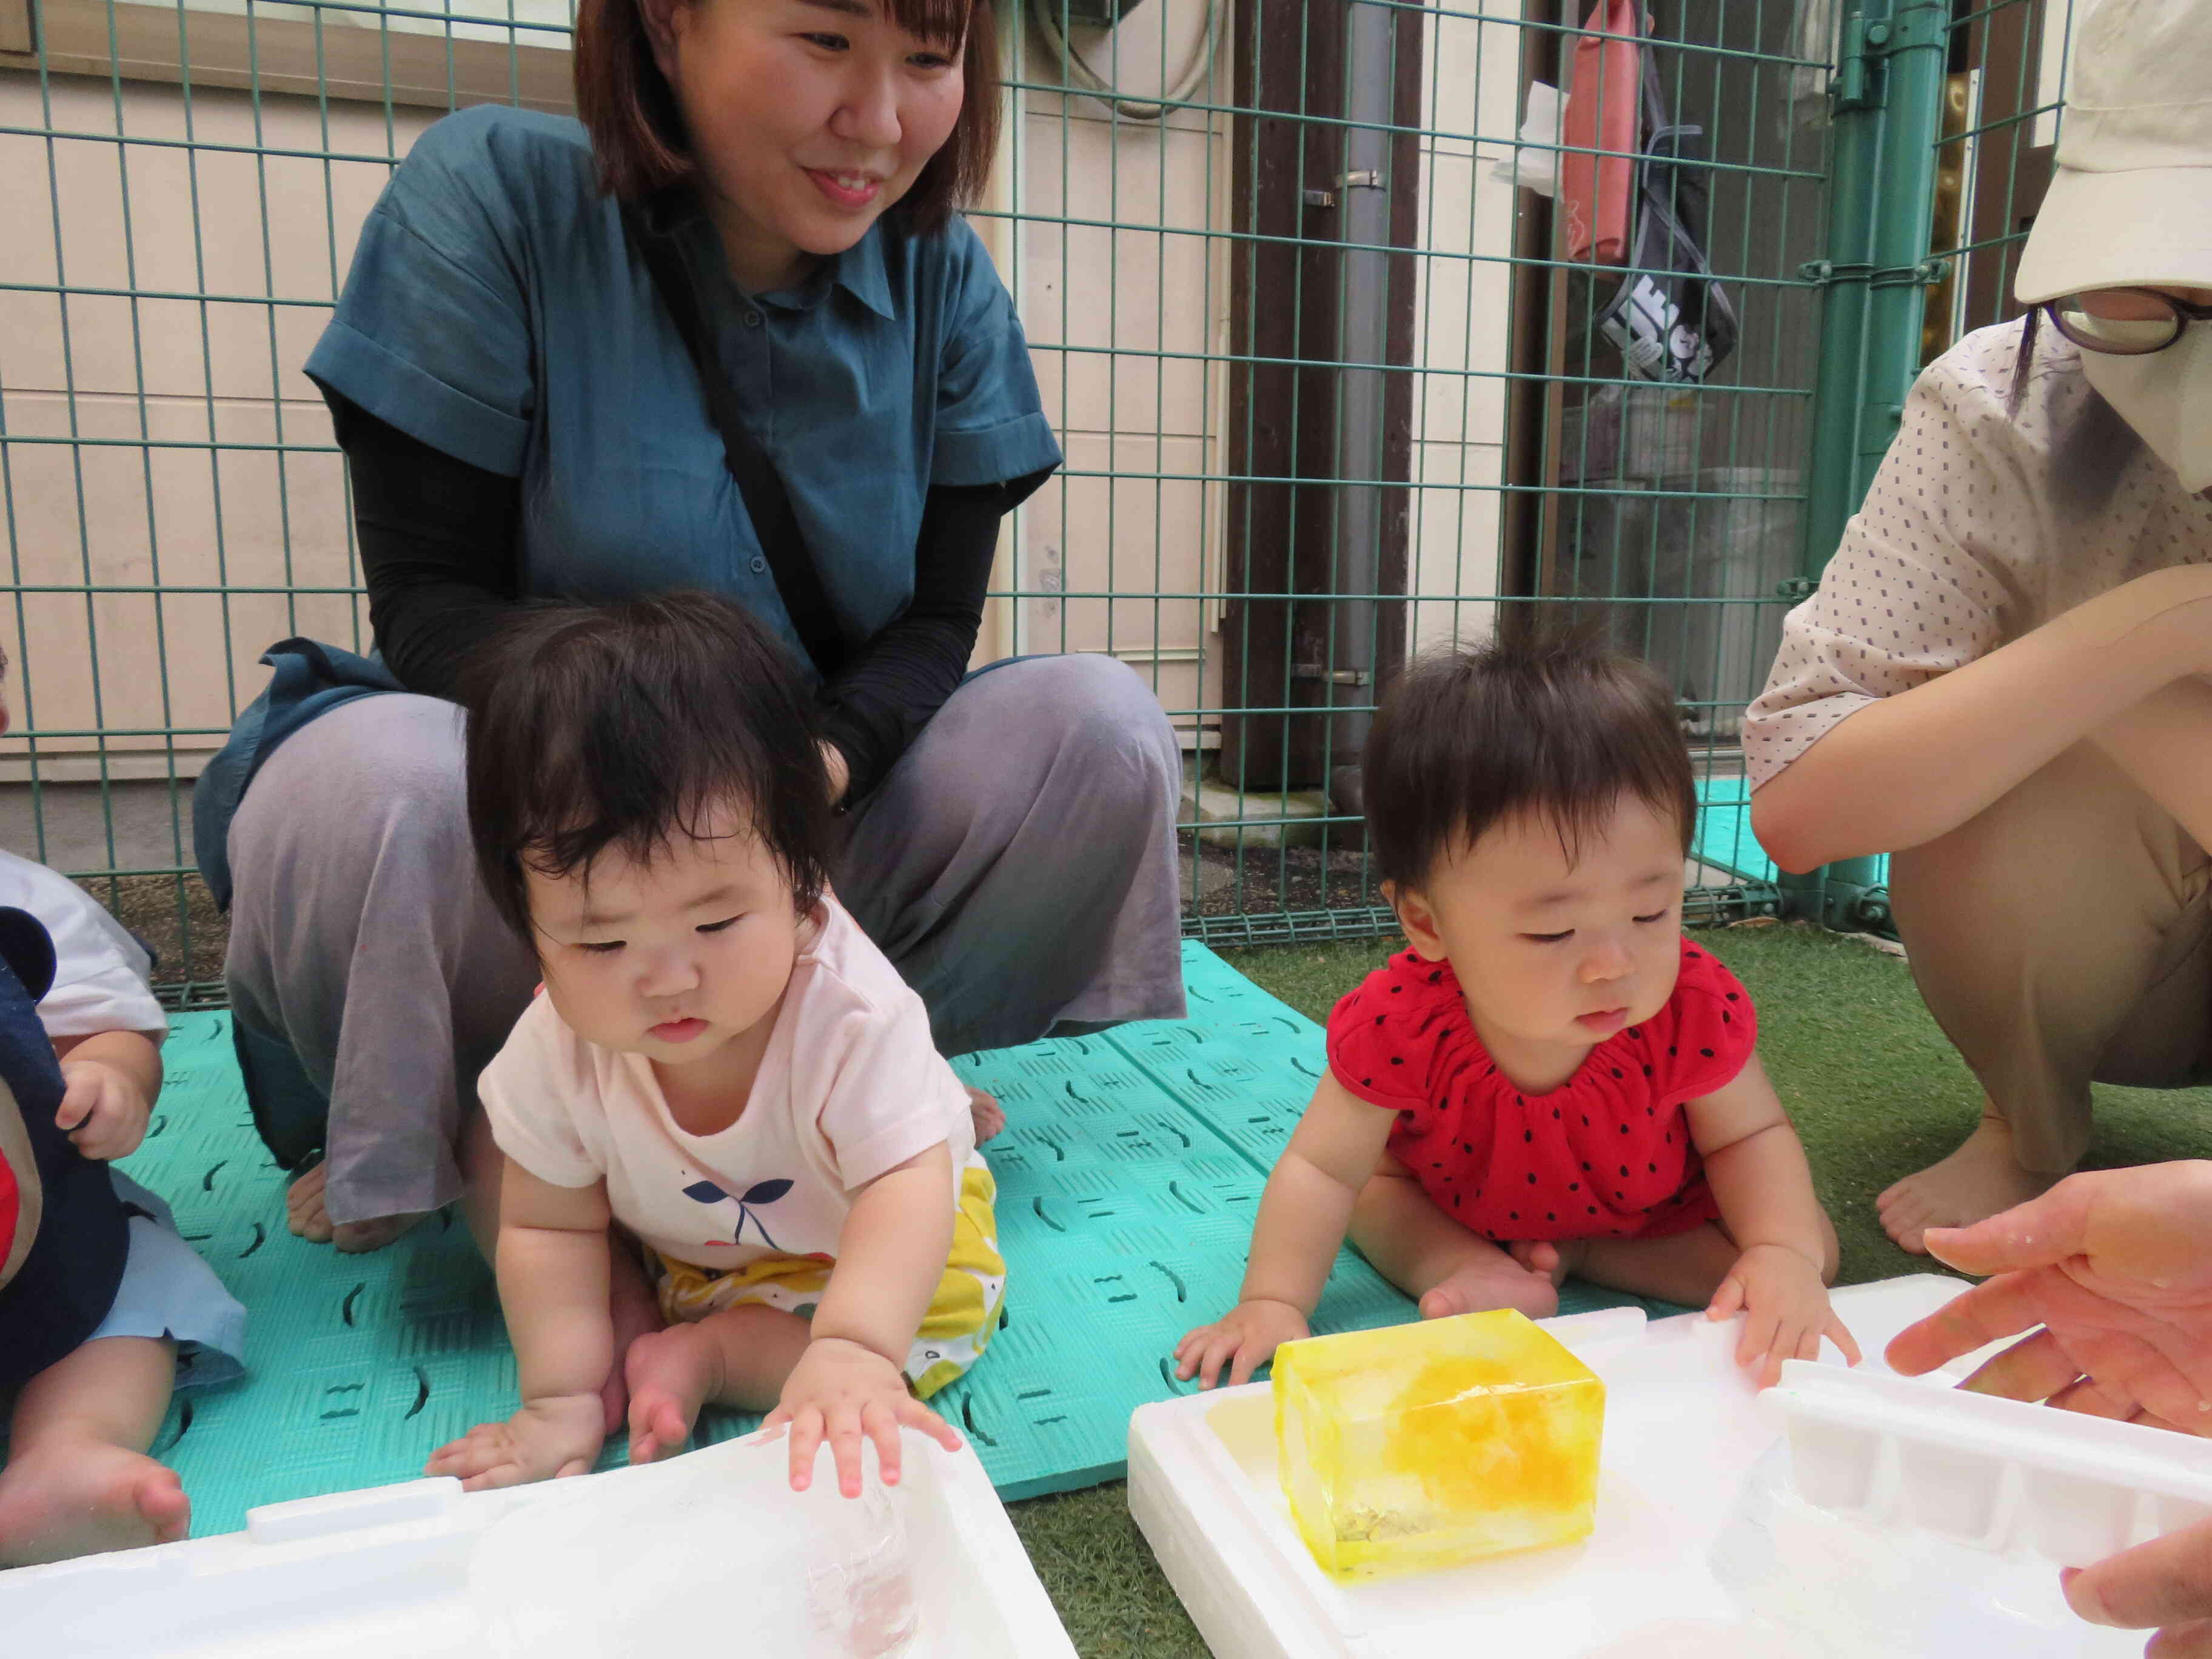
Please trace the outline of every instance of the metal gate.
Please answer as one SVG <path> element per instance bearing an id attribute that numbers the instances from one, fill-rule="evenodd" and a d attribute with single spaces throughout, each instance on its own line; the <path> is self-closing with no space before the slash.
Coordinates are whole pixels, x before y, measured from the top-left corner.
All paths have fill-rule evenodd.
<path id="1" fill-rule="evenodd" d="M 1675 204 L 1702 197 L 1696 240 L 1739 325 L 1733 347 L 1698 380 L 1659 381 L 1607 304 L 1648 274 L 1571 255 L 1555 175 L 1631 156 L 1564 137 L 1545 90 L 1606 72 L 1578 0 L 1426 6 L 1388 0 L 1003 0 L 1010 119 L 995 179 L 972 215 L 1014 294 L 1068 466 L 1008 524 L 980 653 L 1108 651 L 1145 674 L 1185 742 L 1184 913 L 1191 933 L 1237 943 L 1370 933 L 1390 925 L 1363 857 L 1355 759 L 1365 714 L 1403 656 L 1540 608 L 1583 617 L 1662 666 L 1679 690 L 1705 799 L 1692 914 L 1798 908 L 1859 926 L 1880 906 L 1873 872 L 1782 884 L 1749 836 L 1735 721 L 1765 677 L 1784 609 L 1823 560 L 1890 431 L 1882 422 L 1929 339 L 1993 316 L 2015 213 L 1990 171 L 2049 111 L 1978 117 L 2004 64 L 2039 88 L 2037 0 L 1967 10 L 1860 0 L 1658 0 L 1650 8 L 1656 93 L 1671 123 L 1703 129 L 1673 173 Z M 489 99 L 567 108 L 568 0 L 374 5 L 358 0 L 0 0 L 0 506 L 15 728 L 0 744 L 0 843 L 76 873 L 157 947 L 173 995 L 219 998 L 222 925 L 190 868 L 190 781 L 261 680 L 259 650 L 289 634 L 368 645 L 343 465 L 301 362 L 334 302 L 362 217 L 412 139 L 444 110 Z M 1950 219 L 1938 161 L 1974 180 Z M 1979 78 L 1958 102 L 1961 54 Z M 1950 260 L 1929 263 L 1931 218 Z"/>

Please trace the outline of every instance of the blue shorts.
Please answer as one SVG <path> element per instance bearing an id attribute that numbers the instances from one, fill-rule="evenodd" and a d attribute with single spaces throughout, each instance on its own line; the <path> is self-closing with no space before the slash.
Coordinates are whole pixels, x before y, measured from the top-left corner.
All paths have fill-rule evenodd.
<path id="1" fill-rule="evenodd" d="M 177 1345 L 177 1390 L 232 1382 L 242 1374 L 246 1310 L 225 1288 L 210 1267 L 177 1231 L 169 1207 L 160 1197 L 119 1172 L 111 1170 L 117 1194 L 130 1214 L 128 1254 L 123 1275 L 107 1316 L 87 1340 L 129 1335 L 174 1340 Z"/>

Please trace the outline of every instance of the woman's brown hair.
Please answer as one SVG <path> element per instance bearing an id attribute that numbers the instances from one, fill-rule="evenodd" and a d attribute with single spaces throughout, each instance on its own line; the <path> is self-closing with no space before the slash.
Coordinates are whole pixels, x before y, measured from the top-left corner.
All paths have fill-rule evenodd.
<path id="1" fill-rule="evenodd" d="M 578 113 L 590 134 L 602 188 L 625 203 L 640 202 L 691 176 L 695 165 L 681 109 L 655 60 L 640 0 L 579 0 L 573 70 Z M 888 19 L 920 40 L 963 52 L 962 111 L 952 134 L 885 217 L 901 228 L 922 234 L 940 228 L 957 209 L 979 198 L 992 168 L 1000 121 L 998 41 L 992 0 L 882 0 Z M 686 4 L 745 3 L 748 0 L 678 0 Z"/>

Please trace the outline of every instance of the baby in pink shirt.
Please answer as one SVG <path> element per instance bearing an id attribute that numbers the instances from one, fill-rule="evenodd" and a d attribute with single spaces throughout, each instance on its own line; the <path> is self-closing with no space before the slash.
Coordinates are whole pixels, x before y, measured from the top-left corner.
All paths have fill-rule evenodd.
<path id="1" fill-rule="evenodd" d="M 1006 1270 L 996 1248 L 992 1176 L 976 1152 L 968 1092 L 934 1048 L 921 1001 L 826 890 L 829 788 L 805 684 L 780 647 L 739 607 L 685 593 L 609 607 L 535 607 L 520 613 L 478 659 L 465 688 L 471 833 L 491 896 L 538 953 L 545 985 L 478 1085 L 504 1162 L 495 1255 L 501 1297 L 518 1361 L 521 1409 L 439 1449 L 427 1467 L 477 1488 L 588 1471 L 605 1435 L 600 1387 L 617 1356 L 608 1288 L 618 1223 L 641 1250 L 668 1326 L 633 1340 L 623 1358 L 633 1462 L 678 1451 L 707 1402 L 762 1411 L 790 1427 L 792 1485 L 803 1488 L 827 1437 L 846 1493 L 858 1493 L 861 1439 L 873 1439 L 885 1480 L 897 1479 L 901 1424 L 959 1442 L 922 1399 L 965 1371 L 996 1328 Z"/>

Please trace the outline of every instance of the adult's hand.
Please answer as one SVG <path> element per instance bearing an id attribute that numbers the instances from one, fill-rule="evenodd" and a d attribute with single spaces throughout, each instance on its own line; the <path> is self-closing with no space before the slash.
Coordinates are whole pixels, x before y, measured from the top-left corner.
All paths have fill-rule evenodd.
<path id="1" fill-rule="evenodd" d="M 2132 1548 L 2085 1569 L 2067 1571 L 2061 1576 L 2068 1601 L 2076 1613 L 2091 1623 L 2128 1629 L 2155 1629 L 2159 1632 L 2146 1649 L 2147 1659 L 2212 1659 L 2212 1522 L 2203 1522 Z"/>
<path id="2" fill-rule="evenodd" d="M 1886 1355 L 1894 1370 L 1914 1376 L 2002 1339 L 2032 1332 L 1979 1369 L 1963 1385 L 1980 1392 L 2212 1435 L 2212 1162 L 2193 1161 L 2075 1175 L 2040 1197 L 1966 1229 L 1929 1229 L 1926 1243 L 1936 1259 L 1987 1280 L 1896 1336 Z M 2212 1534 L 2197 1546 L 2208 1593 L 2203 1612 L 2212 1614 Z"/>

